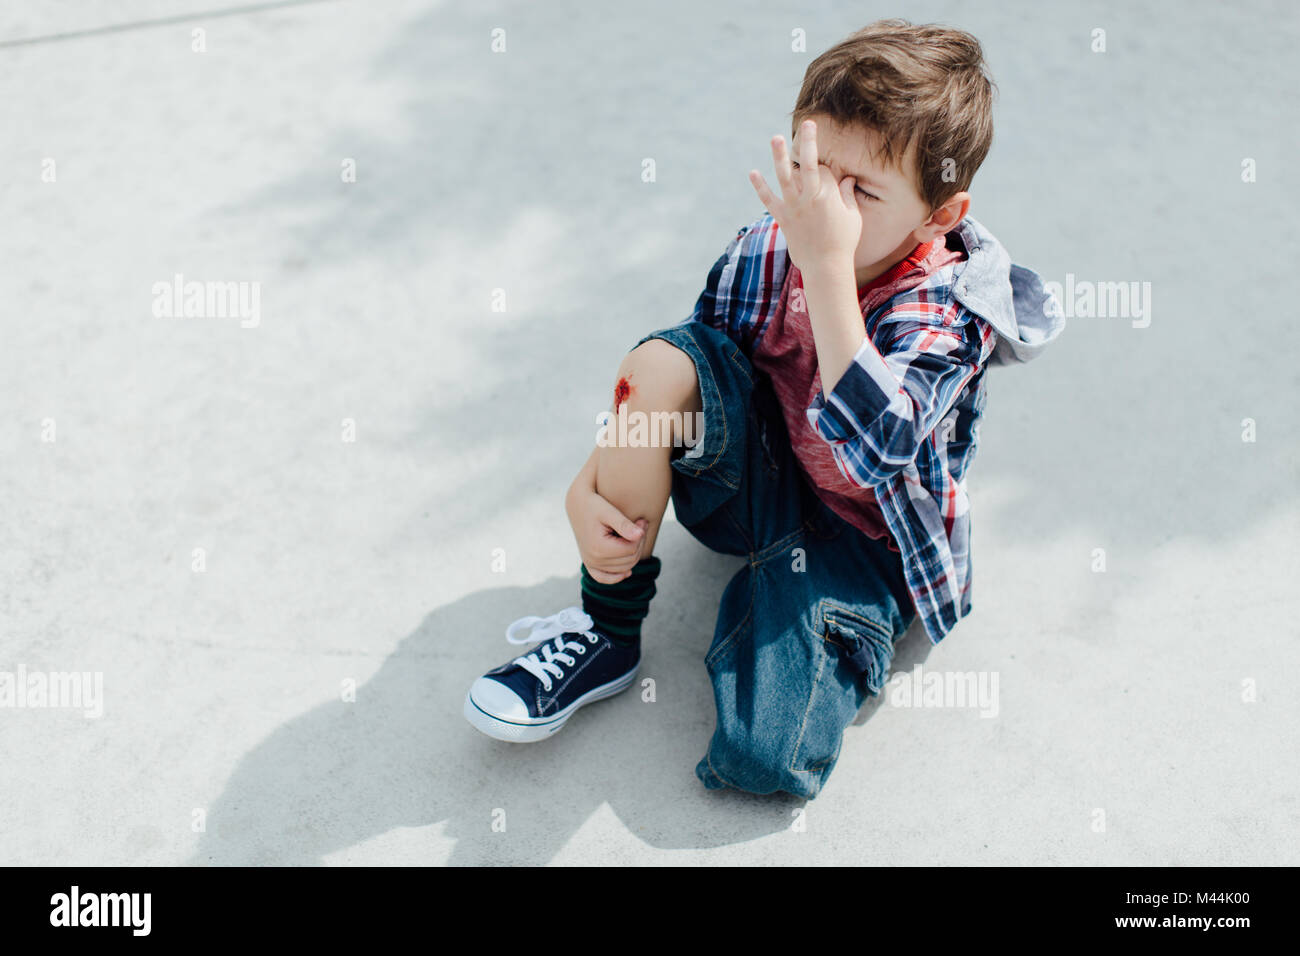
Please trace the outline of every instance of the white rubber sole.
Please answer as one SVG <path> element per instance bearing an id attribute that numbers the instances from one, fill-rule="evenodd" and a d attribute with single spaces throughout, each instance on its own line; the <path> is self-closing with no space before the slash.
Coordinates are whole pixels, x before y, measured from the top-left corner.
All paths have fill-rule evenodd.
<path id="1" fill-rule="evenodd" d="M 573 702 L 565 709 L 547 717 L 518 722 L 504 720 L 485 711 L 474 702 L 472 692 L 467 693 L 462 711 L 468 722 L 485 735 L 503 741 L 515 743 L 537 742 L 548 738 L 560 730 L 571 716 L 579 709 L 585 705 L 616 694 L 624 690 L 634 682 L 639 669 L 639 665 L 618 680 L 594 688 Z"/>

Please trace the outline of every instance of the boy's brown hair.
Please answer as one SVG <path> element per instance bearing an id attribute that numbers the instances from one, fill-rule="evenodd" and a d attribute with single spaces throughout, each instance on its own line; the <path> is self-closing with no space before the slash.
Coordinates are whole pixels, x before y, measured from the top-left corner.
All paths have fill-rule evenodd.
<path id="1" fill-rule="evenodd" d="M 801 122 L 813 114 L 827 114 L 838 123 L 870 128 L 881 134 L 884 162 L 897 166 L 915 140 L 919 194 L 933 212 L 959 191 L 967 190 L 990 148 L 993 133 L 992 100 L 996 87 L 986 69 L 980 42 L 968 32 L 936 24 L 914 25 L 903 19 L 885 19 L 868 25 L 819 55 L 808 67 L 792 115 L 792 137 Z"/>

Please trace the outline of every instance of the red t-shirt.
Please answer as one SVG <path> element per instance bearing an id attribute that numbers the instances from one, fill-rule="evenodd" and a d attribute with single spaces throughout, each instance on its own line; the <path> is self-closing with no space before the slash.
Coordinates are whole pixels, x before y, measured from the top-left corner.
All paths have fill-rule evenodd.
<path id="1" fill-rule="evenodd" d="M 817 366 L 816 349 L 799 270 L 791 262 L 778 303 L 752 355 L 753 366 L 769 375 L 782 408 L 795 457 L 816 493 L 836 514 L 872 538 L 884 539 L 891 550 L 900 551 L 886 525 L 873 490 L 853 484 L 841 472 L 828 445 L 808 421 L 805 412 L 822 386 Z M 928 275 L 949 263 L 966 258 L 960 250 L 948 248 L 944 241 L 937 239 L 916 247 L 910 255 L 858 290 L 863 317 L 897 294 L 922 283 Z"/>

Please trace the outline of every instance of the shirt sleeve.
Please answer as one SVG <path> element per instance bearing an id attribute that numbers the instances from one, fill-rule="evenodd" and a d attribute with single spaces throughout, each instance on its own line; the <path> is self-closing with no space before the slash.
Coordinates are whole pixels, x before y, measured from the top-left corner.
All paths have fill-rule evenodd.
<path id="1" fill-rule="evenodd" d="M 751 343 L 754 327 L 769 305 L 775 283 L 784 276 L 785 241 L 767 215 L 740 228 L 711 268 L 691 314 L 682 323 L 701 322 L 719 330 L 733 340 L 747 357 L 751 357 Z"/>
<path id="2" fill-rule="evenodd" d="M 841 473 L 858 487 L 876 487 L 890 480 L 914 460 L 919 447 L 951 410 L 966 385 L 980 369 L 991 346 L 991 327 L 983 320 L 954 303 L 958 321 L 946 326 L 937 314 L 918 321 L 911 309 L 907 318 L 880 320 L 876 336 L 887 349 L 883 354 L 870 337 L 866 338 L 828 397 L 819 389 L 805 413 L 815 431 L 829 444 Z"/>

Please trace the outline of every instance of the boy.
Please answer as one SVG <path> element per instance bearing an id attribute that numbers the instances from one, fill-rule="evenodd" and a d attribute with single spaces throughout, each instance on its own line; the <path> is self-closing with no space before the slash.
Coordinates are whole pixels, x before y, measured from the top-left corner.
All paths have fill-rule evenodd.
<path id="1" fill-rule="evenodd" d="M 614 414 L 658 418 L 649 436 L 610 427 L 569 490 L 566 506 L 581 555 L 582 607 L 518 620 L 506 630 L 511 643 L 541 644 L 475 680 L 463 706 L 467 720 L 492 737 L 521 742 L 545 739 L 583 705 L 621 691 L 634 681 L 640 658 L 640 632 L 661 566 L 653 545 L 670 495 L 678 521 L 709 548 L 749 559 L 723 592 L 706 666 L 713 686 L 718 726 L 695 772 L 705 787 L 816 797 L 838 759 L 844 731 L 868 697 L 882 691 L 896 643 L 917 614 L 936 645 L 971 608 L 970 516 L 964 480 L 975 451 L 988 365 L 1027 361 L 1058 336 L 1065 320 L 1036 273 L 1013 264 L 989 231 L 968 216 L 968 186 L 990 147 L 992 90 L 977 39 L 961 30 L 889 20 L 869 25 L 818 57 L 808 68 L 792 117 L 792 157 L 780 135 L 771 140 L 780 197 L 755 169 L 749 178 L 768 213 L 741 229 L 711 270 L 690 318 L 644 337 L 621 361 L 614 389 Z M 702 436 L 686 451 L 686 421 L 702 420 Z"/>

